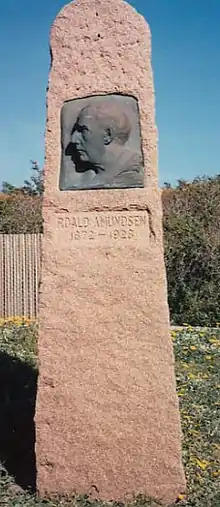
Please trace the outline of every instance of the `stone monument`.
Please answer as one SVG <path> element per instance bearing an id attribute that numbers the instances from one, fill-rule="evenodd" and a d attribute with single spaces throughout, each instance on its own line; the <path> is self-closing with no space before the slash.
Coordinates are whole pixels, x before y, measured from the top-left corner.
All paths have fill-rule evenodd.
<path id="1" fill-rule="evenodd" d="M 157 170 L 157 133 L 155 125 L 154 92 L 151 64 L 151 47 L 149 27 L 143 17 L 123 0 L 77 0 L 65 6 L 54 22 L 51 33 L 52 60 L 48 87 L 45 166 L 44 227 L 42 274 L 39 327 L 39 379 L 35 420 L 36 433 L 37 488 L 40 496 L 56 494 L 92 494 L 103 500 L 125 501 L 140 493 L 160 499 L 165 503 L 174 501 L 185 486 L 181 455 L 181 435 L 177 396 L 175 389 L 174 360 L 170 334 L 162 230 L 162 212 Z"/>

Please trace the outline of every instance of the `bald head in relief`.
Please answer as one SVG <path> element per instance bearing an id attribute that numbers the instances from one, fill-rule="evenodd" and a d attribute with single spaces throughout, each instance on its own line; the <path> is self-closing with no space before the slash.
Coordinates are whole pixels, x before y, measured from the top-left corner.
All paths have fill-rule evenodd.
<path id="1" fill-rule="evenodd" d="M 73 165 L 72 172 L 66 180 L 66 184 L 62 186 L 62 168 L 61 166 L 60 190 L 66 190 L 100 188 L 119 188 L 140 187 L 144 186 L 143 177 L 143 159 L 140 147 L 139 150 L 132 144 L 131 133 L 132 135 L 132 125 L 129 116 L 129 111 L 118 101 L 101 99 L 94 102 L 89 102 L 78 112 L 77 117 L 71 129 L 69 143 L 64 151 L 71 159 Z"/>

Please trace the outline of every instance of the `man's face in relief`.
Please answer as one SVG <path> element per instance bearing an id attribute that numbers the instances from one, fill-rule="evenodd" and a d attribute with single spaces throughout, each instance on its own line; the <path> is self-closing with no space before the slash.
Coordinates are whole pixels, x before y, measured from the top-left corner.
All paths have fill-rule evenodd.
<path id="1" fill-rule="evenodd" d="M 94 106 L 89 105 L 80 111 L 72 133 L 72 142 L 82 162 L 87 162 L 94 166 L 102 166 L 103 156 L 107 162 L 110 153 L 117 156 L 118 148 L 122 149 L 129 137 L 131 128 L 128 118 L 125 113 L 116 106 L 110 104 L 106 106 L 105 104 L 101 103 L 101 104 Z"/>
<path id="2" fill-rule="evenodd" d="M 88 162 L 95 165 L 99 165 L 102 159 L 105 152 L 106 140 L 106 132 L 104 126 L 96 119 L 92 113 L 93 112 L 88 109 L 82 111 L 79 115 L 76 122 L 72 136 L 72 142 L 75 146 L 77 152 L 80 158 L 84 162 Z"/>

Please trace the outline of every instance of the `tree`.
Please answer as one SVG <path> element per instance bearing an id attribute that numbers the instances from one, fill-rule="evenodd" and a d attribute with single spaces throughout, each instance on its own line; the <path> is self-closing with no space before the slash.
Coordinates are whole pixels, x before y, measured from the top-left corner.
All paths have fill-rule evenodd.
<path id="1" fill-rule="evenodd" d="M 40 169 L 37 162 L 35 161 L 31 161 L 33 174 L 30 178 L 30 181 L 26 180 L 24 182 L 22 189 L 24 193 L 29 195 L 36 196 L 42 196 L 44 191 L 44 173 L 43 169 Z"/>
<path id="2" fill-rule="evenodd" d="M 30 182 L 29 180 L 25 180 L 23 185 L 20 187 L 16 187 L 7 182 L 3 181 L 2 186 L 2 192 L 11 195 L 16 193 L 17 194 L 19 193 L 31 196 L 42 196 L 44 191 L 44 170 L 39 168 L 39 166 L 37 162 L 31 160 L 31 168 L 32 174 L 30 178 Z"/>
<path id="3" fill-rule="evenodd" d="M 7 182 L 3 181 L 2 184 L 2 193 L 7 194 L 11 194 L 16 190 L 16 186 L 15 188 L 14 186 Z"/>

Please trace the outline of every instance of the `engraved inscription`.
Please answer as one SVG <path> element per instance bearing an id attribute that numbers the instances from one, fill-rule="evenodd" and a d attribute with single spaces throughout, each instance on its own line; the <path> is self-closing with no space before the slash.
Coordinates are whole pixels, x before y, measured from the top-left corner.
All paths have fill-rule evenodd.
<path id="1" fill-rule="evenodd" d="M 110 212 L 88 213 L 85 214 L 79 213 L 64 215 L 63 214 L 57 217 L 57 226 L 58 230 L 68 233 L 68 239 L 74 243 L 78 243 L 82 241 L 92 243 L 98 240 L 104 242 L 107 240 L 111 240 L 111 242 L 135 240 L 144 228 L 145 232 L 149 225 L 147 212 L 143 211 L 139 212 L 120 212 L 114 213 Z"/>

